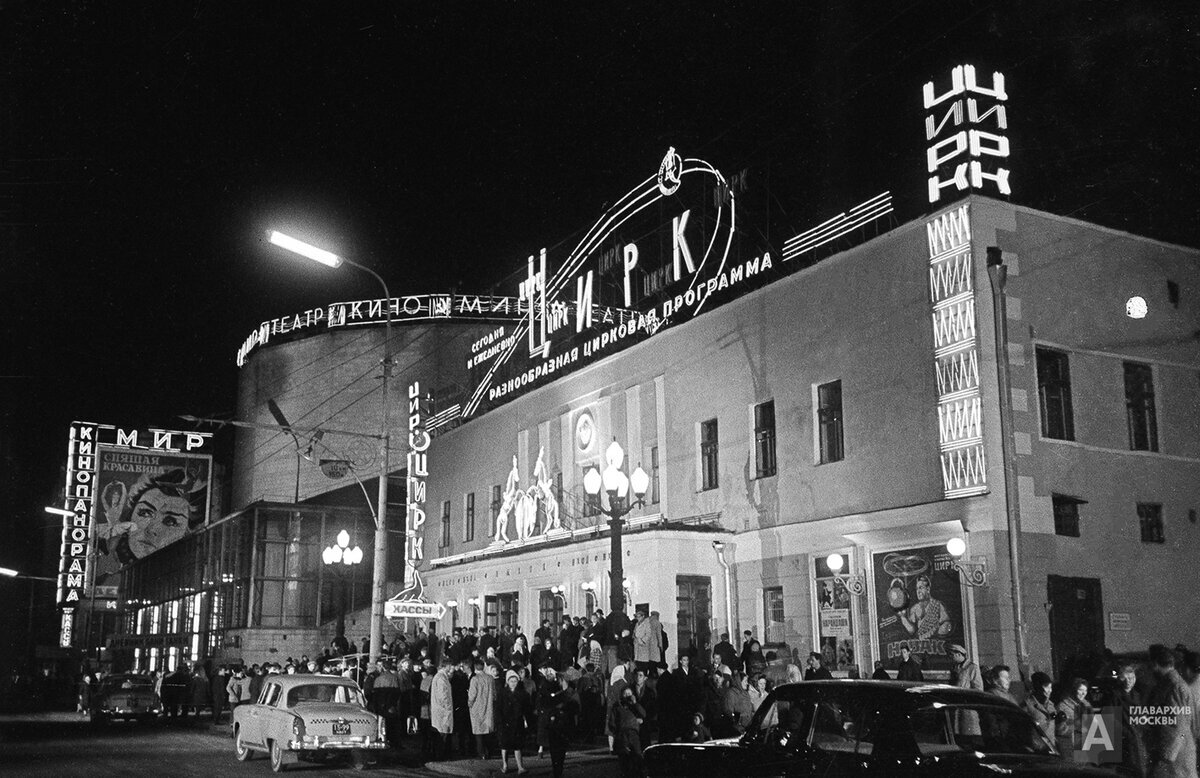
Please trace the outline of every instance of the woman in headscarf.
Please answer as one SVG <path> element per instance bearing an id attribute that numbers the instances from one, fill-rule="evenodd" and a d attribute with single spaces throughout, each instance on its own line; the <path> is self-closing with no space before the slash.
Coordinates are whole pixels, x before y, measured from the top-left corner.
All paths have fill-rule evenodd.
<path id="1" fill-rule="evenodd" d="M 499 714 L 499 741 L 503 773 L 509 772 L 508 763 L 508 752 L 513 751 L 518 774 L 524 774 L 526 770 L 522 762 L 522 749 L 526 735 L 526 717 L 529 706 L 529 698 L 517 672 L 510 670 L 505 674 L 505 684 L 500 693 L 497 709 Z"/>
<path id="2" fill-rule="evenodd" d="M 629 684 L 625 677 L 625 665 L 616 665 L 610 675 L 606 709 L 606 731 L 611 752 L 614 745 L 614 738 L 616 733 L 612 725 L 613 720 L 612 716 L 614 707 L 620 703 L 622 693 L 624 689 L 629 688 Z"/>

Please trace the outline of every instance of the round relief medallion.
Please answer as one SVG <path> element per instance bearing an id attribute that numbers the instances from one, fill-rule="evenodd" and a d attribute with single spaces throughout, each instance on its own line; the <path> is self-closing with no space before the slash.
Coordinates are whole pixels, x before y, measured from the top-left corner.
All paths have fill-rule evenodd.
<path id="1" fill-rule="evenodd" d="M 590 448 L 594 441 L 595 435 L 595 426 L 590 412 L 585 411 L 578 416 L 576 422 L 575 429 L 577 444 L 580 450 L 586 450 Z"/>

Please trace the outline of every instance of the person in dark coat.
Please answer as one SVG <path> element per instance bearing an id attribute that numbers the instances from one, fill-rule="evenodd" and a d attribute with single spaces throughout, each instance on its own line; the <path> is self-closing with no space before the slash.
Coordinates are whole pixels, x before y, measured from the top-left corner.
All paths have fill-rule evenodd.
<path id="1" fill-rule="evenodd" d="M 202 708 L 210 708 L 213 704 L 212 695 L 210 687 L 210 680 L 202 665 L 197 664 L 190 682 L 188 705 L 193 709 L 198 719 Z"/>
<path id="2" fill-rule="evenodd" d="M 522 750 L 526 735 L 525 718 L 530 702 L 518 674 L 510 669 L 505 676 L 505 685 L 500 694 L 497 707 L 499 719 L 498 735 L 503 772 L 508 773 L 508 753 L 513 751 L 518 774 L 527 772 L 522 763 Z"/>
<path id="3" fill-rule="evenodd" d="M 660 675 L 654 688 L 658 710 L 657 719 L 657 741 L 661 743 L 673 742 L 681 737 L 684 729 L 677 701 L 679 697 L 675 673 L 668 672 Z"/>
<path id="4" fill-rule="evenodd" d="M 539 670 L 549 668 L 556 671 L 561 669 L 561 655 L 558 649 L 554 647 L 554 640 L 549 637 L 545 637 L 540 646 L 534 648 L 533 653 L 531 658 L 534 668 Z"/>
<path id="5" fill-rule="evenodd" d="M 224 710 L 227 706 L 227 686 L 229 678 L 226 665 L 221 665 L 213 674 L 210 680 L 210 696 L 212 701 L 213 723 L 220 725 Z"/>
<path id="6" fill-rule="evenodd" d="M 257 702 L 265 680 L 265 670 L 257 665 L 252 665 L 250 674 L 248 675 L 250 696 L 250 702 Z"/>
<path id="7" fill-rule="evenodd" d="M 875 680 L 892 680 L 891 676 L 885 668 L 882 661 L 877 660 L 874 664 L 875 668 L 871 677 Z"/>
<path id="8" fill-rule="evenodd" d="M 733 724 L 732 716 L 726 714 L 725 707 L 725 697 L 729 684 L 729 677 L 720 672 L 714 672 L 710 680 L 704 687 L 704 695 L 703 710 L 705 718 L 714 734 L 717 738 L 732 737 L 737 734 Z"/>
<path id="9" fill-rule="evenodd" d="M 640 728 L 646 716 L 645 710 L 637 703 L 633 688 L 627 685 L 622 691 L 618 703 L 613 706 L 609 714 L 609 728 L 615 733 L 613 748 L 618 756 L 622 778 L 640 778 L 644 773 L 642 758 L 642 745 L 640 739 Z"/>
<path id="10" fill-rule="evenodd" d="M 633 686 L 636 700 L 646 713 L 639 734 L 643 747 L 650 745 L 658 727 L 657 723 L 659 706 L 657 694 L 655 688 L 649 681 L 648 671 L 644 668 L 636 668 L 634 676 L 635 680 Z"/>
<path id="11" fill-rule="evenodd" d="M 570 690 L 567 677 L 561 673 L 548 678 L 539 696 L 538 707 L 538 724 L 539 734 L 545 733 L 546 747 L 550 752 L 553 778 L 562 778 L 566 752 L 573 730 L 573 724 L 579 708 Z"/>
<path id="12" fill-rule="evenodd" d="M 761 648 L 761 644 L 756 640 L 752 640 L 745 646 L 740 659 L 743 664 L 743 672 L 751 676 L 765 673 L 767 669 L 767 662 Z"/>
<path id="13" fill-rule="evenodd" d="M 457 742 L 456 747 L 457 753 L 464 755 L 468 753 L 472 739 L 471 734 L 469 700 L 470 666 L 464 663 L 456 666 L 450 677 L 453 711 L 454 733 Z"/>
<path id="14" fill-rule="evenodd" d="M 811 652 L 808 659 L 809 666 L 804 675 L 804 680 L 825 680 L 832 679 L 832 675 L 828 669 L 824 667 L 822 654 L 815 652 Z"/>
<path id="15" fill-rule="evenodd" d="M 186 717 L 188 697 L 191 685 L 191 676 L 186 666 L 182 664 L 173 671 L 164 677 L 161 697 L 167 716 L 174 717 L 182 714 Z"/>
<path id="16" fill-rule="evenodd" d="M 486 658 L 488 648 L 495 650 L 498 657 L 499 652 L 499 643 L 493 626 L 484 626 L 484 633 L 479 639 L 478 644 L 479 653 L 482 658 Z"/>
<path id="17" fill-rule="evenodd" d="M 743 669 L 736 650 L 730 642 L 728 631 L 721 633 L 721 639 L 713 648 L 713 653 L 719 656 L 721 663 L 728 667 L 735 672 Z"/>
<path id="18" fill-rule="evenodd" d="M 1130 774 L 1139 777 L 1146 775 L 1146 756 L 1142 727 L 1135 725 L 1131 719 L 1131 708 L 1142 707 L 1145 703 L 1143 693 L 1136 687 L 1136 669 L 1133 664 L 1125 663 L 1119 669 L 1118 675 L 1109 691 L 1104 705 L 1121 708 L 1122 752 L 1122 765 L 1129 769 Z"/>
<path id="19" fill-rule="evenodd" d="M 1197 744 L 1192 731 L 1192 719 L 1196 712 L 1189 688 L 1175 667 L 1174 653 L 1166 646 L 1155 644 L 1150 647 L 1150 658 L 1155 678 L 1155 684 L 1148 694 L 1146 705 L 1153 708 L 1169 708 L 1173 714 L 1159 717 L 1162 721 L 1147 728 L 1146 741 L 1150 775 L 1156 778 L 1172 778 L 1197 775 Z"/>
<path id="20" fill-rule="evenodd" d="M 569 616 L 564 616 L 558 639 L 559 665 L 554 668 L 558 670 L 565 670 L 578 654 L 579 631 L 573 624 Z"/>
<path id="21" fill-rule="evenodd" d="M 910 648 L 907 643 L 902 643 L 900 647 L 902 661 L 897 672 L 896 680 L 923 682 L 924 678 L 919 661 L 912 654 Z"/>

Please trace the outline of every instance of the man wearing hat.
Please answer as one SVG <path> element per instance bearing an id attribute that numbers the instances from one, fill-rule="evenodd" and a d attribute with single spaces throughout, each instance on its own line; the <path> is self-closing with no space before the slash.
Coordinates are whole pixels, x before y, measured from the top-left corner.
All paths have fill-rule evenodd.
<path id="1" fill-rule="evenodd" d="M 979 666 L 968 660 L 967 650 L 960 644 L 951 644 L 947 650 L 953 662 L 953 666 L 951 670 L 951 683 L 959 688 L 984 690 L 982 676 Z"/>
<path id="2" fill-rule="evenodd" d="M 979 667 L 968 659 L 966 648 L 960 644 L 951 644 L 947 650 L 952 660 L 953 664 L 950 675 L 951 684 L 961 688 L 968 689 L 983 690 L 983 684 L 982 675 Z M 969 710 L 959 710 L 956 719 L 956 731 L 961 734 L 976 735 L 981 733 L 978 712 Z"/>

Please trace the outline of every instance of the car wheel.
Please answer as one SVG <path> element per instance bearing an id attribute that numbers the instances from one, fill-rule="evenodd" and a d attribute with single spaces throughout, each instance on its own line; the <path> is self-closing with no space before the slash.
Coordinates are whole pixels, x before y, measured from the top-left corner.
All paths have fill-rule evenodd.
<path id="1" fill-rule="evenodd" d="M 270 763 L 272 771 L 277 773 L 283 771 L 286 765 L 283 760 L 284 750 L 277 741 L 273 740 L 269 742 L 270 756 Z"/>
<path id="2" fill-rule="evenodd" d="M 238 761 L 247 761 L 251 758 L 252 750 L 243 744 L 240 728 L 235 730 L 235 755 Z"/>

